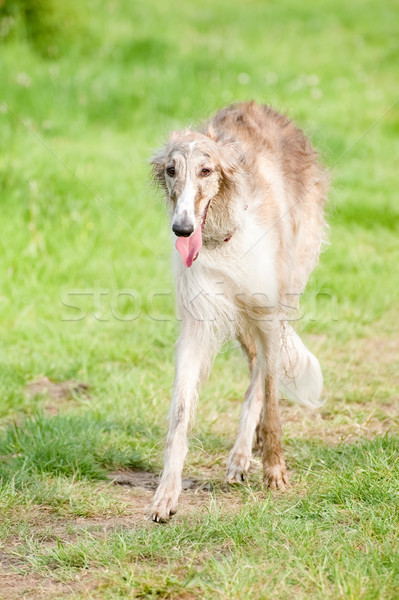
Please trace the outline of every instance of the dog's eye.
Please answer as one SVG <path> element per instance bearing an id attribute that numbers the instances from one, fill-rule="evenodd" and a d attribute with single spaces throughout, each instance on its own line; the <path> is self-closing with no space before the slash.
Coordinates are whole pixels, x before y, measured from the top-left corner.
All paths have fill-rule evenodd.
<path id="1" fill-rule="evenodd" d="M 206 177 L 210 175 L 211 173 L 211 169 L 207 168 L 203 168 L 201 171 L 201 176 Z"/>
<path id="2" fill-rule="evenodd" d="M 171 177 L 173 177 L 175 174 L 175 168 L 171 166 L 166 169 L 167 174 Z"/>

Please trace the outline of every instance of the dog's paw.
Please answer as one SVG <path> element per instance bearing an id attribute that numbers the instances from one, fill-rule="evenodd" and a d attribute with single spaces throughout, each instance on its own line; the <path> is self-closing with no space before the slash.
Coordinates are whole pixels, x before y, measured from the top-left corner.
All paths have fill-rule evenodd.
<path id="1" fill-rule="evenodd" d="M 166 522 L 177 512 L 178 502 L 180 491 L 179 489 L 171 487 L 165 487 L 161 485 L 156 492 L 151 510 L 152 521 L 161 523 Z"/>
<path id="2" fill-rule="evenodd" d="M 289 478 L 284 461 L 283 463 L 271 466 L 267 464 L 264 468 L 264 473 L 263 475 L 265 488 L 266 487 L 273 489 L 285 491 L 289 486 Z"/>
<path id="3" fill-rule="evenodd" d="M 248 474 L 252 461 L 251 455 L 244 452 L 237 451 L 233 451 L 230 453 L 226 469 L 226 476 L 228 483 L 243 482 Z"/>

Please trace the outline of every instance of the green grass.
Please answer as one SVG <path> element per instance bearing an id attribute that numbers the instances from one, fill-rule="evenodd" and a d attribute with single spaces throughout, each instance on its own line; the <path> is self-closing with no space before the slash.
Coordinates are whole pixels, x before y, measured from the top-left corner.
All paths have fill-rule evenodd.
<path id="1" fill-rule="evenodd" d="M 317 464 L 313 464 L 312 473 L 303 474 L 302 485 L 307 487 L 308 495 L 298 498 L 294 490 L 277 503 L 252 490 L 243 490 L 243 508 L 236 514 L 226 515 L 212 503 L 206 515 L 194 521 L 183 521 L 173 527 L 115 531 L 101 540 L 90 534 L 73 543 L 59 543 L 47 551 L 33 540 L 22 546 L 17 553 L 29 557 L 33 566 L 45 576 L 55 573 L 60 578 L 70 578 L 82 569 L 102 569 L 108 566 L 113 568 L 104 592 L 105 596 L 127 590 L 126 573 L 118 573 L 118 567 L 128 564 L 138 590 L 146 589 L 150 598 L 189 590 L 208 599 L 217 595 L 234 598 L 259 596 L 262 589 L 267 597 L 276 598 L 285 597 L 295 588 L 299 597 L 331 598 L 343 595 L 350 597 L 395 597 L 399 583 L 397 553 L 392 552 L 398 541 L 398 513 L 397 509 L 399 465 L 398 439 L 384 437 L 374 441 L 332 450 L 319 449 Z M 139 569 L 144 561 L 146 565 L 159 564 L 165 571 L 162 576 L 148 582 Z M 174 565 L 185 566 L 184 576 L 179 579 L 174 576 Z M 313 460 L 313 447 L 301 459 Z M 388 461 L 392 466 L 389 476 L 385 473 Z"/>
<path id="2" fill-rule="evenodd" d="M 4 461 L 1 475 L 5 480 L 16 473 L 23 476 L 41 473 L 48 473 L 81 479 L 102 479 L 105 474 L 104 467 L 120 466 L 144 468 L 141 458 L 137 457 L 134 450 L 127 449 L 134 439 L 134 432 L 117 423 L 99 423 L 85 416 L 62 416 L 48 417 L 37 415 L 18 424 L 14 425 L 7 430 L 5 438 L 0 444 L 0 454 L 11 459 Z"/>
<path id="3" fill-rule="evenodd" d="M 24 585 L 37 586 L 37 597 L 110 598 L 298 598 L 393 599 L 399 596 L 398 531 L 399 380 L 398 355 L 399 208 L 396 200 L 399 118 L 397 87 L 398 42 L 395 3 L 324 1 L 268 3 L 258 0 L 231 4 L 219 0 L 195 2 L 69 2 L 14 0 L 0 6 L 0 199 L 2 212 L 0 290 L 0 475 L 1 537 L 10 586 L 1 590 L 5 597 L 23 597 Z M 223 468 L 237 428 L 241 400 L 247 384 L 246 364 L 234 343 L 224 348 L 202 393 L 186 469 L 188 475 L 214 482 L 212 494 L 185 493 L 180 514 L 167 527 L 154 527 L 142 517 L 152 493 L 109 484 L 108 471 L 138 467 L 159 471 L 173 374 L 173 345 L 177 333 L 170 262 L 170 235 L 162 201 L 149 182 L 148 158 L 171 129 L 193 124 L 232 100 L 253 98 L 272 105 L 294 118 L 312 139 L 333 175 L 328 213 L 331 243 L 311 279 L 302 303 L 301 334 L 321 360 L 325 377 L 327 402 L 318 417 L 284 404 L 284 440 L 293 487 L 286 495 L 263 492 L 258 468 L 247 484 L 227 491 L 223 484 Z M 73 380 L 89 384 L 88 394 L 59 399 L 25 393 L 28 382 L 44 376 L 58 382 Z M 45 591 L 48 577 L 61 581 L 60 588 Z"/>

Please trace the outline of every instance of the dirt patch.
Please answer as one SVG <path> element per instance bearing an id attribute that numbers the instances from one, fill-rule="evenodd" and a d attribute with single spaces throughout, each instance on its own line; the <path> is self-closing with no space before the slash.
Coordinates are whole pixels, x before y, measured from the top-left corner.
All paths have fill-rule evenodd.
<path id="1" fill-rule="evenodd" d="M 62 400 L 72 398 L 76 394 L 87 394 L 89 386 L 85 383 L 72 380 L 56 383 L 45 376 L 27 383 L 26 390 L 28 397 L 32 398 L 38 395 L 47 394 L 51 399 L 58 400 Z"/>
<path id="2" fill-rule="evenodd" d="M 31 506 L 28 513 L 16 506 L 16 516 L 21 518 L 29 528 L 31 536 L 39 542 L 42 550 L 56 547 L 60 544 L 74 544 L 87 532 L 97 539 L 105 538 L 113 531 L 121 528 L 132 529 L 139 527 L 161 527 L 151 521 L 150 509 L 155 489 L 160 476 L 150 472 L 135 470 L 133 471 L 116 471 L 110 474 L 110 480 L 115 484 L 99 484 L 98 489 L 107 491 L 124 504 L 121 514 L 101 514 L 89 517 L 65 517 L 55 514 L 52 508 L 39 505 Z M 0 598 L 4 600 L 50 600 L 87 592 L 89 596 L 104 580 L 105 573 L 93 570 L 79 572 L 71 582 L 61 582 L 54 578 L 43 576 L 30 570 L 29 563 L 19 556 L 23 542 L 16 534 L 6 539 L 5 551 L 0 554 L 0 577 L 1 581 Z M 216 502 L 215 494 L 210 493 L 215 485 L 211 482 L 192 478 L 185 478 L 179 504 L 179 513 L 173 517 L 173 522 L 188 519 L 196 519 L 208 511 L 211 502 Z M 241 495 L 226 485 L 227 492 L 217 498 L 217 504 L 227 512 L 238 510 L 242 504 Z M 187 599 L 196 596 L 184 593 L 179 597 Z"/>
<path id="3" fill-rule="evenodd" d="M 134 526 L 141 526 L 152 523 L 151 518 L 151 507 L 154 494 L 159 482 L 159 475 L 151 472 L 136 470 L 121 470 L 110 473 L 109 477 L 115 487 L 115 492 L 119 500 L 123 497 L 124 509 L 123 514 L 110 518 L 108 527 L 105 520 L 101 519 L 102 527 L 111 528 L 122 526 L 130 527 Z M 182 493 L 179 500 L 179 509 L 173 520 L 182 520 L 188 518 L 208 509 L 210 502 L 214 502 L 217 497 L 219 503 L 229 511 L 231 501 L 235 506 L 242 503 L 240 497 L 235 498 L 236 491 L 224 481 L 224 468 L 222 475 L 201 479 L 193 477 L 184 477 L 182 481 Z M 88 520 L 84 518 L 80 522 L 87 524 Z M 96 520 L 90 519 L 89 523 L 95 524 Z"/>
<path id="4" fill-rule="evenodd" d="M 48 577 L 44 578 L 37 574 L 20 575 L 15 573 L 5 574 L 1 573 L 1 589 L 0 596 L 1 600 L 53 600 L 57 598 L 66 598 L 73 594 L 93 591 L 98 587 L 99 583 L 86 577 L 82 581 L 78 580 L 70 583 L 59 582 Z"/>
<path id="5" fill-rule="evenodd" d="M 145 490 L 155 491 L 159 482 L 159 476 L 154 473 L 141 470 L 118 470 L 110 473 L 109 478 L 115 485 L 125 485 L 133 487 L 141 488 Z M 183 490 L 194 490 L 211 491 L 215 488 L 212 483 L 208 481 L 203 481 L 193 478 L 186 478 L 182 480 L 182 486 Z"/>
<path id="6" fill-rule="evenodd" d="M 396 337 L 393 338 L 389 337 L 372 337 L 364 340 L 364 348 L 366 356 L 376 361 L 388 364 L 396 363 L 399 366 L 399 339 Z"/>
<path id="7" fill-rule="evenodd" d="M 317 439 L 329 445 L 336 445 L 343 442 L 352 443 L 362 438 L 371 439 L 378 435 L 383 435 L 387 433 L 397 433 L 399 429 L 399 403 L 383 404 L 373 400 L 363 403 L 349 403 L 341 402 L 330 409 L 328 404 L 318 412 L 297 405 L 281 402 L 281 412 L 284 435 L 288 438 L 296 438 Z"/>
<path id="8" fill-rule="evenodd" d="M 77 396 L 83 395 L 89 397 L 88 391 L 89 387 L 86 383 L 69 380 L 62 382 L 57 382 L 50 380 L 48 377 L 44 376 L 27 383 L 25 390 L 26 395 L 31 399 L 37 396 L 44 396 L 48 397 L 53 401 L 45 406 L 47 412 L 54 415 L 58 414 L 59 409 L 63 402 L 72 400 Z"/>

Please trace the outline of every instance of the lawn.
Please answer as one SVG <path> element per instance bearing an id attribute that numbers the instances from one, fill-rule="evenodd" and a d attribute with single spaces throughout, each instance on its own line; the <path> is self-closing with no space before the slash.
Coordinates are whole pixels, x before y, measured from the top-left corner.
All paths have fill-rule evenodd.
<path id="1" fill-rule="evenodd" d="M 0 373 L 0 598 L 77 599 L 156 598 L 185 599 L 313 599 L 388 600 L 399 597 L 399 303 L 399 209 L 398 198 L 399 128 L 397 2 L 322 0 L 270 2 L 254 0 L 243 2 L 112 1 L 0 0 L 0 200 L 1 204 Z M 284 444 L 292 485 L 287 493 L 271 493 L 262 489 L 259 457 L 246 484 L 227 487 L 224 481 L 225 462 L 237 432 L 240 406 L 248 381 L 246 363 L 236 343 L 225 346 L 202 393 L 191 440 L 179 513 L 167 526 L 153 525 L 147 514 L 161 464 L 173 374 L 173 347 L 179 325 L 175 316 L 170 257 L 171 238 L 163 201 L 149 181 L 148 158 L 171 130 L 195 123 L 231 101 L 252 98 L 274 106 L 296 120 L 314 142 L 332 175 L 328 213 L 330 243 L 310 281 L 297 325 L 305 342 L 319 358 L 325 375 L 325 406 L 316 413 L 282 401 Z"/>

